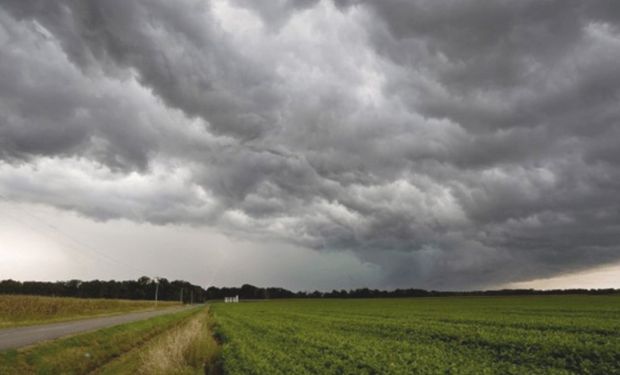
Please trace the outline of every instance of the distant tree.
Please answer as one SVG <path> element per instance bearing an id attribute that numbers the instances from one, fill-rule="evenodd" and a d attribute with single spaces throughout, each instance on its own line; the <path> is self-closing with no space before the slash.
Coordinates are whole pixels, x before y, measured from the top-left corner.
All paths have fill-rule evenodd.
<path id="1" fill-rule="evenodd" d="M 620 289 L 576 289 L 554 290 L 511 289 L 484 291 L 429 291 L 421 289 L 398 289 L 390 291 L 363 288 L 352 290 L 335 290 L 325 293 L 318 291 L 309 292 L 305 291 L 293 292 L 284 288 L 274 287 L 264 288 L 245 283 L 240 287 L 210 287 L 206 290 L 201 287 L 182 280 L 176 280 L 171 282 L 164 278 L 159 278 L 159 300 L 180 300 L 184 303 L 223 299 L 224 297 L 238 295 L 243 299 L 312 298 L 360 298 L 415 297 L 467 296 L 528 295 L 579 294 L 615 294 L 620 293 Z M 156 281 L 144 275 L 137 280 L 116 281 L 112 280 L 107 281 L 97 280 L 85 281 L 75 280 L 52 282 L 41 282 L 29 281 L 21 282 L 10 279 L 0 281 L 0 294 L 19 294 L 53 296 L 93 298 L 146 299 L 154 299 Z"/>

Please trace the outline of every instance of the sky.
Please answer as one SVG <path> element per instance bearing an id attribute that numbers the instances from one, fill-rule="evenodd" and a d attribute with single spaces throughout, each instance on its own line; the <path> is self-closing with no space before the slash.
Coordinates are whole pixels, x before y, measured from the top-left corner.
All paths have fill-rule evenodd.
<path id="1" fill-rule="evenodd" d="M 141 275 L 183 279 L 206 286 L 250 283 L 298 290 L 369 287 L 457 290 L 509 287 L 559 288 L 578 287 L 620 287 L 620 12 L 618 1 L 528 0 L 382 0 L 134 0 L 2 0 L 0 10 L 0 279 L 39 280 L 136 278 Z"/>

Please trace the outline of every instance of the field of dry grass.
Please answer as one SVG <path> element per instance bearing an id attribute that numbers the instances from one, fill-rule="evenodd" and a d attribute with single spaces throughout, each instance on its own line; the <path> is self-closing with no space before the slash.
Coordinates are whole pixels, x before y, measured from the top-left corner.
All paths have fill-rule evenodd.
<path id="1" fill-rule="evenodd" d="M 55 322 L 97 316 L 114 314 L 155 308 L 154 301 L 138 301 L 103 299 L 88 299 L 9 295 L 0 295 L 0 328 L 12 327 L 35 324 Z M 158 308 L 168 307 L 178 304 L 177 302 L 158 302 Z"/>
<path id="2" fill-rule="evenodd" d="M 193 373 L 197 369 L 202 369 L 206 363 L 213 363 L 214 359 L 219 355 L 220 347 L 212 336 L 209 329 L 209 317 L 207 311 L 194 318 L 185 325 L 167 332 L 156 344 L 141 354 L 138 373 L 145 375 L 188 374 Z"/>
<path id="3" fill-rule="evenodd" d="M 208 309 L 202 309 L 199 313 L 194 315 L 180 324 L 168 330 L 142 346 L 138 347 L 117 359 L 98 369 L 92 374 L 101 375 L 122 375 L 126 374 L 155 375 L 218 374 L 218 362 L 220 356 L 221 348 L 212 335 L 213 318 L 209 314 Z"/>

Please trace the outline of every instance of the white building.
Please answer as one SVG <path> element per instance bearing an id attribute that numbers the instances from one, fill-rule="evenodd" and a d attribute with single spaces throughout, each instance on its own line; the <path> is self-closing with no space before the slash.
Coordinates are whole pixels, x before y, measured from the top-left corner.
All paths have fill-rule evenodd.
<path id="1" fill-rule="evenodd" d="M 237 294 L 236 296 L 230 297 L 225 297 L 225 303 L 238 303 L 239 301 L 239 297 Z"/>

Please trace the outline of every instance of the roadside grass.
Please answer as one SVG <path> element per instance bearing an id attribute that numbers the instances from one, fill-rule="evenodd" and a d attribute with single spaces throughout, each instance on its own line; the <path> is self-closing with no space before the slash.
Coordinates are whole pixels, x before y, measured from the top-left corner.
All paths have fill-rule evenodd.
<path id="1" fill-rule="evenodd" d="M 102 375 L 133 374 L 148 375 L 169 375 L 218 374 L 221 349 L 219 345 L 212 336 L 213 320 L 206 308 L 202 312 L 176 327 L 165 332 L 143 345 L 98 369 L 92 375 Z"/>
<path id="2" fill-rule="evenodd" d="M 184 325 L 200 312 L 205 310 L 203 306 L 176 313 L 168 314 L 141 321 L 116 326 L 100 330 L 43 343 L 38 345 L 16 350 L 0 352 L 0 374 L 6 375 L 55 374 L 80 374 L 89 373 L 132 350 L 143 345 L 164 332 Z"/>
<path id="3" fill-rule="evenodd" d="M 5 328 L 64 321 L 90 317 L 118 314 L 155 308 L 153 301 L 146 301 L 106 299 L 91 299 L 13 295 L 0 295 L 0 329 Z M 159 302 L 157 308 L 163 308 L 178 305 L 178 302 Z"/>

